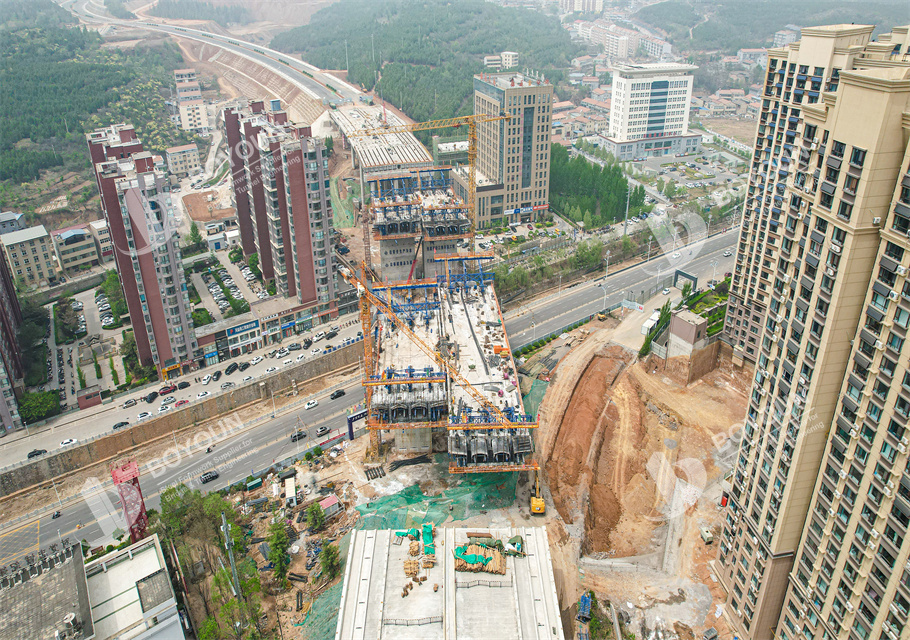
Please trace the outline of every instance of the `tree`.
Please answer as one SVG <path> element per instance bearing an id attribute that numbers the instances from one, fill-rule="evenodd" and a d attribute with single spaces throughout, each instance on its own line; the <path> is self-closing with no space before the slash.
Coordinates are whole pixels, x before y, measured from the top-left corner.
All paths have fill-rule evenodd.
<path id="1" fill-rule="evenodd" d="M 31 393 L 27 392 L 23 394 L 18 403 L 20 416 L 25 423 L 31 424 L 60 413 L 60 403 L 58 391 L 55 390 L 51 391 Z"/>
<path id="2" fill-rule="evenodd" d="M 273 515 L 274 522 L 270 525 L 268 538 L 269 554 L 268 560 L 274 564 L 274 574 L 277 581 L 283 585 L 286 581 L 286 577 L 288 568 L 288 549 L 290 545 L 284 521 L 276 512 Z"/>
<path id="3" fill-rule="evenodd" d="M 85 376 L 84 372 L 81 367 L 77 367 L 77 371 L 79 386 L 80 389 L 85 389 L 87 385 Z"/>
<path id="4" fill-rule="evenodd" d="M 682 301 L 685 302 L 692 293 L 692 286 L 691 282 L 686 281 L 681 289 L 682 297 Z"/>
<path id="5" fill-rule="evenodd" d="M 322 529 L 325 521 L 325 515 L 324 511 L 318 503 L 314 502 L 307 510 L 307 526 L 314 531 L 318 531 Z"/>
<path id="6" fill-rule="evenodd" d="M 198 636 L 199 640 L 221 640 L 223 637 L 221 629 L 217 621 L 214 617 L 208 617 L 199 628 Z"/>
<path id="7" fill-rule="evenodd" d="M 671 199 L 676 195 L 677 191 L 676 183 L 672 180 L 668 180 L 664 191 L 664 195 L 668 198 Z"/>
<path id="8" fill-rule="evenodd" d="M 191 245 L 200 245 L 203 241 L 202 237 L 197 224 L 194 222 L 191 224 L 188 238 Z"/>
<path id="9" fill-rule="evenodd" d="M 334 544 L 328 543 L 323 548 L 320 554 L 320 565 L 324 574 L 331 580 L 340 572 L 341 564 L 338 547 Z"/>
<path id="10" fill-rule="evenodd" d="M 248 265 L 250 269 L 257 278 L 261 276 L 261 271 L 259 265 L 259 259 L 258 254 L 254 253 L 248 257 Z"/>
<path id="11" fill-rule="evenodd" d="M 656 181 L 656 188 L 660 193 L 664 193 L 664 191 L 666 184 L 663 178 L 658 178 Z"/>
<path id="12" fill-rule="evenodd" d="M 333 152 L 334 146 L 334 138 L 330 136 L 325 138 L 325 144 L 326 150 L 329 156 L 331 156 Z"/>

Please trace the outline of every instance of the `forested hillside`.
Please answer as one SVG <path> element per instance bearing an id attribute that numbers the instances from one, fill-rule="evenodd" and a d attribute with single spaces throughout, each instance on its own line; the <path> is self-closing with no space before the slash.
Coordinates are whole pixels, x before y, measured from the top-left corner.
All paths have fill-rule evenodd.
<path id="1" fill-rule="evenodd" d="M 133 121 L 148 148 L 158 151 L 192 139 L 170 125 L 164 102 L 173 69 L 183 65 L 179 50 L 170 41 L 126 50 L 101 48 L 101 39 L 96 32 L 80 28 L 71 14 L 49 0 L 0 0 L 0 167 L 0 206 L 28 210 L 35 204 L 32 200 L 33 189 L 19 188 L 20 184 L 38 179 L 42 170 L 58 168 L 62 171 L 86 170 L 89 166 L 84 134 L 87 130 L 117 121 Z M 91 197 L 93 193 L 79 194 L 78 204 Z"/>
<path id="2" fill-rule="evenodd" d="M 482 0 L 342 0 L 315 14 L 308 25 L 290 30 L 275 37 L 271 46 L 283 51 L 302 53 L 304 59 L 322 68 L 346 69 L 345 42 L 350 66 L 349 80 L 368 89 L 374 88 L 377 75 L 381 75 L 379 86 L 384 98 L 418 121 L 471 113 L 472 75 L 483 69 L 481 57 L 507 50 L 520 53 L 520 67 L 543 69 L 566 66 L 579 51 L 555 18 L 531 11 L 507 8 Z"/>
<path id="3" fill-rule="evenodd" d="M 246 24 L 252 22 L 253 18 L 248 8 L 239 4 L 233 5 L 216 5 L 196 0 L 159 0 L 158 4 L 151 8 L 148 13 L 154 16 L 173 19 L 211 20 L 223 26 L 231 24 Z"/>
<path id="4" fill-rule="evenodd" d="M 887 32 L 894 26 L 908 23 L 907 0 L 867 2 L 840 0 L 806 0 L 802 2 L 787 0 L 718 0 L 714 2 L 693 4 L 682 0 L 671 0 L 642 8 L 633 17 L 665 31 L 674 45 L 683 51 L 712 50 L 734 53 L 740 48 L 761 46 L 771 43 L 774 33 L 791 23 L 806 26 L 846 23 L 875 24 L 878 32 Z"/>

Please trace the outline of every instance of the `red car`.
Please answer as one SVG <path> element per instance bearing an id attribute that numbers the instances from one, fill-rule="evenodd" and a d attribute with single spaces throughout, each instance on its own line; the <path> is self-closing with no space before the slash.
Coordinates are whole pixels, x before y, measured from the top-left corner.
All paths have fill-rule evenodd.
<path id="1" fill-rule="evenodd" d="M 533 224 L 528 224 L 527 227 L 529 230 L 533 230 L 534 229 Z"/>
<path id="2" fill-rule="evenodd" d="M 166 385 L 159 390 L 159 395 L 164 395 L 172 393 L 176 391 L 177 390 L 177 386 L 173 385 L 168 386 Z"/>
<path id="3" fill-rule="evenodd" d="M 175 408 L 178 408 L 186 405 L 189 404 L 189 401 L 184 399 L 185 400 L 180 400 L 175 403 Z"/>

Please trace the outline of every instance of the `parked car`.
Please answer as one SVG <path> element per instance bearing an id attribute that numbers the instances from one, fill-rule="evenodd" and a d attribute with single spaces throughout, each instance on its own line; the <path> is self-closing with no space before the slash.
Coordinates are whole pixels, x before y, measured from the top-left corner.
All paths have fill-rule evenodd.
<path id="1" fill-rule="evenodd" d="M 159 408 L 158 413 L 163 413 L 171 409 L 170 405 L 161 405 Z"/>
<path id="2" fill-rule="evenodd" d="M 289 345 L 288 345 L 287 349 L 290 351 L 297 351 L 302 349 L 302 345 L 299 343 L 293 343 Z"/>
<path id="3" fill-rule="evenodd" d="M 330 399 L 333 400 L 337 399 L 345 395 L 346 393 L 344 389 L 339 389 L 337 390 L 331 394 Z"/>
<path id="4" fill-rule="evenodd" d="M 127 421 L 122 421 L 114 424 L 112 428 L 114 429 L 112 430 L 117 430 L 129 426 L 129 422 Z"/>
<path id="5" fill-rule="evenodd" d="M 216 382 L 220 379 L 222 375 L 222 371 L 215 371 L 212 375 L 212 381 Z"/>
<path id="6" fill-rule="evenodd" d="M 239 364 L 235 362 L 236 363 L 231 363 L 224 371 L 225 375 L 230 375 L 237 371 L 239 367 Z"/>
<path id="7" fill-rule="evenodd" d="M 151 417 L 152 414 L 148 412 L 141 412 L 136 418 L 140 421 Z"/>
<path id="8" fill-rule="evenodd" d="M 28 459 L 32 459 L 38 457 L 47 453 L 47 449 L 35 449 L 28 453 L 27 457 Z"/>
<path id="9" fill-rule="evenodd" d="M 277 371 L 277 368 L 275 367 L 270 367 L 266 369 L 265 373 L 268 374 L 273 373 Z"/>
<path id="10" fill-rule="evenodd" d="M 182 381 L 177 385 L 178 389 L 182 390 L 190 387 L 191 383 L 187 381 Z"/>
<path id="11" fill-rule="evenodd" d="M 158 393 L 154 391 L 153 391 L 146 395 L 144 399 L 147 403 L 151 403 L 155 401 L 158 397 Z"/>
<path id="12" fill-rule="evenodd" d="M 330 330 L 329 332 L 324 335 L 327 340 L 335 337 L 339 334 L 334 330 Z"/>
<path id="13" fill-rule="evenodd" d="M 249 362 L 243 362 L 239 364 L 238 371 L 243 372 L 251 366 Z"/>
<path id="14" fill-rule="evenodd" d="M 255 365 L 263 361 L 263 357 L 261 356 L 257 356 L 250 360 L 249 364 L 251 365 Z"/>
<path id="15" fill-rule="evenodd" d="M 329 427 L 324 425 L 317 428 L 316 432 L 316 436 L 322 436 L 328 433 L 329 431 Z"/>
<path id="16" fill-rule="evenodd" d="M 204 376 L 203 375 L 202 381 L 201 381 L 203 385 L 206 385 L 210 383 L 212 379 L 212 375 L 208 374 Z"/>
<path id="17" fill-rule="evenodd" d="M 172 393 L 176 391 L 178 387 L 175 385 L 166 385 L 159 390 L 159 394 L 163 396 Z"/>
<path id="18" fill-rule="evenodd" d="M 236 386 L 235 383 L 229 381 L 222 384 L 221 387 L 222 390 L 226 390 L 232 388 Z"/>
<path id="19" fill-rule="evenodd" d="M 726 257 L 731 257 L 732 255 L 732 251 L 728 250 L 726 250 L 723 252 L 723 256 Z"/>
<path id="20" fill-rule="evenodd" d="M 291 437 L 291 442 L 296 442 L 306 437 L 306 432 L 304 431 L 296 431 Z"/>
<path id="21" fill-rule="evenodd" d="M 132 398 L 130 398 L 123 403 L 122 408 L 129 408 L 134 406 L 137 404 L 137 400 Z"/>
<path id="22" fill-rule="evenodd" d="M 173 396 L 168 396 L 162 400 L 162 404 L 164 405 L 168 405 L 172 404 L 176 402 L 176 398 Z"/>
<path id="23" fill-rule="evenodd" d="M 325 338 L 325 332 L 317 332 L 313 337 L 313 341 L 316 342 L 324 338 Z"/>
<path id="24" fill-rule="evenodd" d="M 205 391 L 198 393 L 196 397 L 198 398 L 196 399 L 201 399 L 206 397 L 209 396 L 209 392 Z"/>
<path id="25" fill-rule="evenodd" d="M 174 407 L 177 408 L 187 405 L 189 401 L 184 399 L 177 401 L 174 405 Z"/>

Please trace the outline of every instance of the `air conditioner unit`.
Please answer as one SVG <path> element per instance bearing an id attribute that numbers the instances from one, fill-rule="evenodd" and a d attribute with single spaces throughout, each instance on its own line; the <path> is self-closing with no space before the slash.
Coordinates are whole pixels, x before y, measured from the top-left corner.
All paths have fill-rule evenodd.
<path id="1" fill-rule="evenodd" d="M 760 372 L 763 377 L 769 377 L 770 374 L 768 370 L 764 369 L 763 368 Z"/>
<path id="2" fill-rule="evenodd" d="M 867 547 L 870 549 L 874 550 L 877 546 L 877 542 L 873 540 L 870 539 L 867 543 Z"/>
<path id="3" fill-rule="evenodd" d="M 877 539 L 879 536 L 880 535 L 876 530 L 872 529 L 869 534 L 873 537 L 871 538 Z"/>
<path id="4" fill-rule="evenodd" d="M 831 244 L 831 251 L 837 254 L 841 253 L 841 247 L 835 244 Z"/>
<path id="5" fill-rule="evenodd" d="M 784 316 L 781 314 L 777 314 L 776 319 L 777 322 L 779 323 L 784 321 Z"/>
<path id="6" fill-rule="evenodd" d="M 801 405 L 805 402 L 804 398 L 798 395 L 794 395 L 794 401 L 796 405 Z"/>
<path id="7" fill-rule="evenodd" d="M 773 492 L 773 496 L 778 499 L 782 498 L 781 497 L 781 493 L 779 490 L 775 489 Z"/>
<path id="8" fill-rule="evenodd" d="M 901 276 L 906 276 L 907 272 L 907 268 L 903 266 L 898 266 L 896 269 L 897 274 Z"/>
<path id="9" fill-rule="evenodd" d="M 896 301 L 900 298 L 898 292 L 894 291 L 890 291 L 889 293 L 889 297 L 892 301 Z"/>
<path id="10" fill-rule="evenodd" d="M 898 444 L 898 450 L 902 453 L 906 453 L 907 449 L 907 445 L 900 443 L 902 444 Z"/>
<path id="11" fill-rule="evenodd" d="M 814 151 L 817 150 L 818 146 L 819 145 L 815 142 L 813 142 L 810 146 L 810 151 Z"/>
<path id="12" fill-rule="evenodd" d="M 799 220 L 802 220 L 804 216 L 804 212 L 800 212 L 796 214 L 796 218 Z"/>
<path id="13" fill-rule="evenodd" d="M 784 283 L 788 283 L 790 281 L 791 277 L 791 275 L 789 274 L 785 274 L 782 276 L 782 280 Z"/>
<path id="14" fill-rule="evenodd" d="M 849 434 L 851 438 L 856 438 L 858 434 L 857 430 L 854 428 L 849 431 Z"/>
<path id="15" fill-rule="evenodd" d="M 817 137 L 813 137 L 812 142 L 812 143 L 817 145 L 819 141 Z"/>
<path id="16" fill-rule="evenodd" d="M 872 224 L 875 226 L 880 226 L 881 222 L 881 217 L 874 217 L 872 220 Z"/>
<path id="17" fill-rule="evenodd" d="M 893 494 L 891 489 L 885 488 L 884 491 L 885 496 L 890 497 L 888 498 L 892 497 Z"/>
<path id="18" fill-rule="evenodd" d="M 836 513 L 833 508 L 829 508 L 828 511 L 830 517 L 834 517 L 836 514 Z"/>
<path id="19" fill-rule="evenodd" d="M 890 480 L 889 479 L 886 483 L 886 486 L 891 489 L 894 489 L 894 482 Z"/>
<path id="20" fill-rule="evenodd" d="M 834 491 L 834 495 L 835 499 L 840 499 L 842 496 L 842 494 L 838 491 Z"/>
<path id="21" fill-rule="evenodd" d="M 878 339 L 875 343 L 875 348 L 878 350 L 883 350 L 884 348 L 884 344 L 879 340 Z"/>
<path id="22" fill-rule="evenodd" d="M 838 474 L 841 479 L 845 479 L 847 476 L 847 472 L 844 470 L 842 469 L 838 471 Z"/>
<path id="23" fill-rule="evenodd" d="M 782 453 L 781 460 L 784 462 L 789 463 L 790 461 L 790 456 L 789 458 L 788 454 L 784 453 L 783 455 Z"/>
<path id="24" fill-rule="evenodd" d="M 900 438 L 900 442 L 905 445 L 906 445 L 910 444 L 910 440 L 909 442 L 907 436 Z"/>
<path id="25" fill-rule="evenodd" d="M 759 391 L 760 396 L 765 396 L 767 392 L 766 391 L 764 388 L 760 388 Z"/>
<path id="26" fill-rule="evenodd" d="M 847 611 L 851 613 L 854 611 L 854 607 L 849 601 L 845 603 L 845 604 Z"/>
<path id="27" fill-rule="evenodd" d="M 835 277 L 836 273 L 836 272 L 833 268 L 829 267 L 827 267 L 825 271 L 826 275 L 830 277 Z"/>

